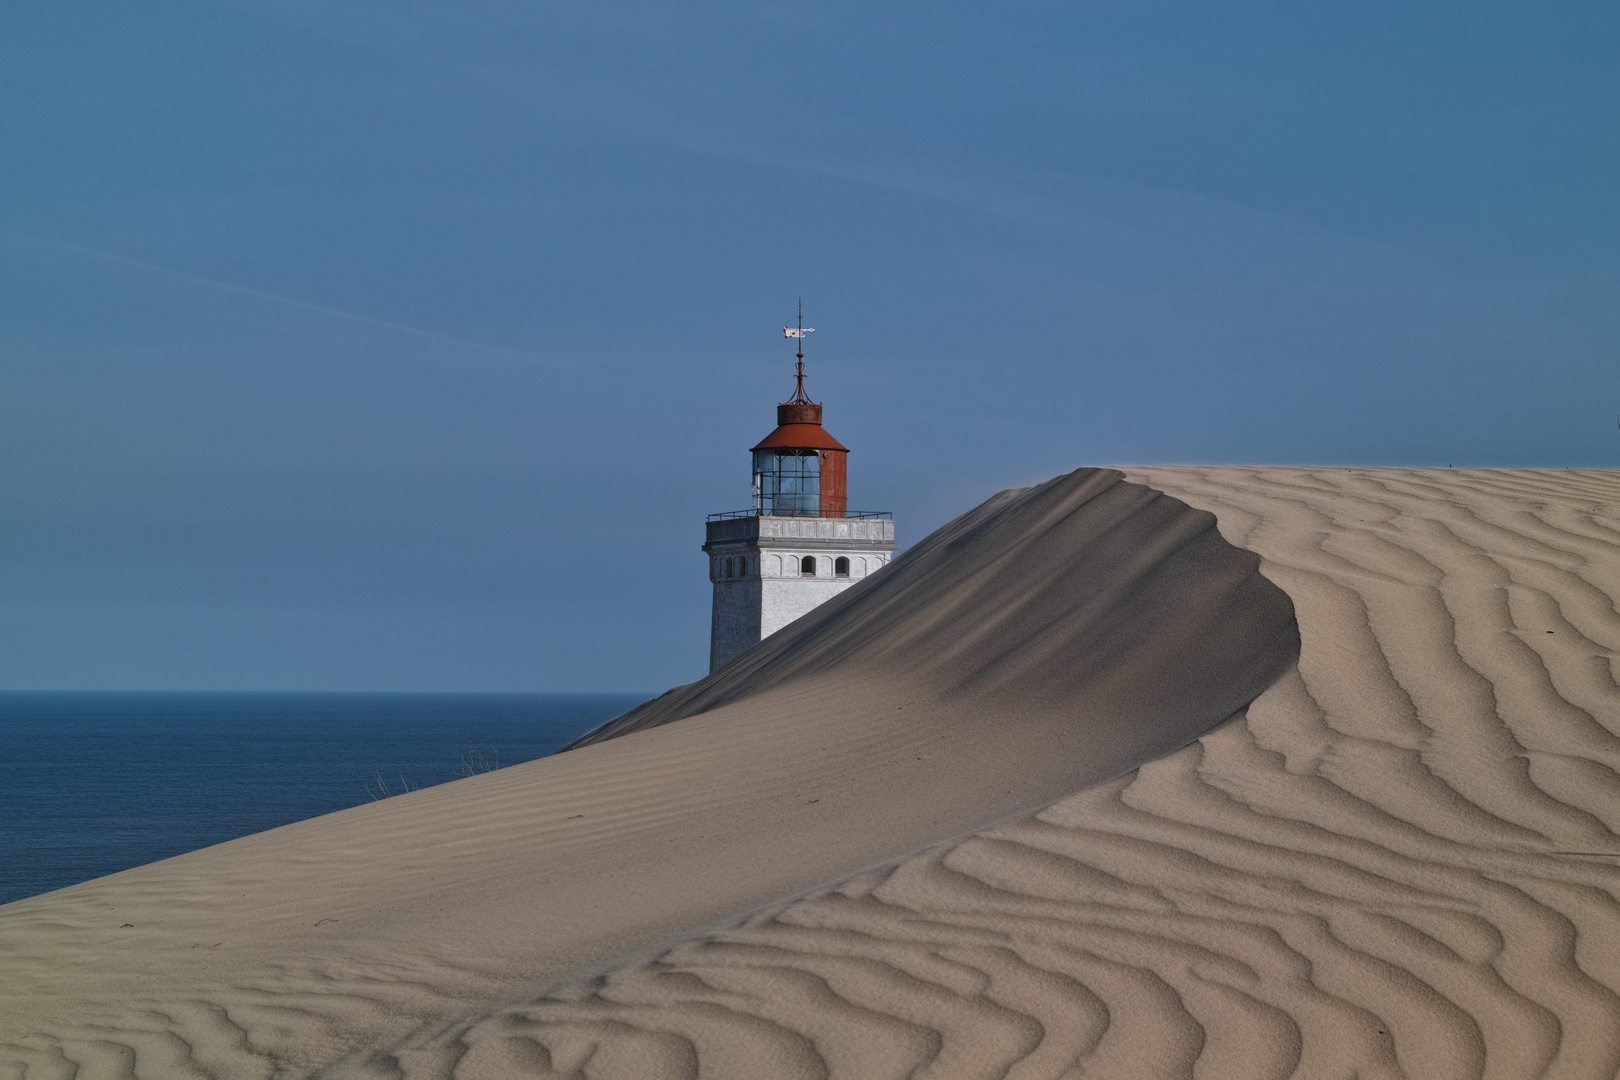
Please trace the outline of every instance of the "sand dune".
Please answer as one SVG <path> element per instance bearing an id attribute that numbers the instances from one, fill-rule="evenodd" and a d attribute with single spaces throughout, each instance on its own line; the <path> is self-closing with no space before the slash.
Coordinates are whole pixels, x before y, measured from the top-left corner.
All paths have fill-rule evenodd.
<path id="1" fill-rule="evenodd" d="M 1620 1070 L 1620 475 L 1590 472 L 1211 468 L 1126 470 L 1129 480 L 1215 513 L 1222 534 L 1292 598 L 1301 640 L 1298 659 L 1237 718 L 1135 770 L 1097 784 L 1071 735 L 1094 717 L 1058 707 L 1075 689 L 1065 651 L 1111 637 L 1111 627 L 1136 628 L 1121 648 L 1140 679 L 1162 672 L 1161 717 L 1218 669 L 1182 661 L 1145 618 L 1198 616 L 1197 638 L 1233 633 L 1210 594 L 1135 621 L 1130 599 L 1169 579 L 1158 604 L 1202 578 L 1171 546 L 1168 569 L 1120 570 L 1151 519 L 1151 534 L 1201 520 L 1102 473 L 999 498 L 918 548 L 918 593 L 879 577 L 818 629 L 811 622 L 618 727 L 686 718 L 513 770 L 345 813 L 0 909 L 0 1076 L 1611 1078 Z M 1024 528 L 1112 501 L 1029 552 L 1035 591 L 995 600 L 1018 575 L 985 560 L 955 584 L 974 617 L 961 627 L 1063 628 L 1068 644 L 1043 654 L 1042 632 L 984 634 L 967 660 L 932 667 L 933 598 L 983 531 L 1019 498 Z M 213 926 L 242 935 L 236 959 L 189 965 L 186 935 L 206 948 Z M 989 696 L 964 692 L 951 677 L 976 663 L 1020 672 Z M 1275 657 L 1275 636 L 1228 635 L 1213 655 Z M 858 709 L 837 699 L 842 679 L 888 694 L 880 709 Z M 1072 624 L 1044 594 L 1099 598 Z M 885 680 L 857 673 L 868 650 L 889 648 Z M 122 940 L 123 911 L 170 920 Z M 1021 820 L 1003 820 L 1023 800 L 1074 784 Z M 882 840 L 903 837 L 919 852 L 885 861 Z M 326 909 L 348 922 L 297 930 Z"/>
<path id="2" fill-rule="evenodd" d="M 1263 555 L 1263 571 L 1294 598 L 1303 640 L 1299 664 L 1234 722 L 1136 772 L 1060 801 L 1031 818 L 938 848 L 491 1015 L 467 1030 L 458 1076 L 1241 1077 L 1615 1077 L 1620 1062 L 1620 696 L 1613 665 L 1620 642 L 1620 478 L 1611 474 L 1424 470 L 1139 469 L 1129 477 L 1217 513 L 1226 538 Z"/>
<path id="3" fill-rule="evenodd" d="M 1034 810 L 1186 744 L 1241 708 L 1290 667 L 1299 643 L 1288 597 L 1258 574 L 1259 558 L 1220 539 L 1213 517 L 1107 471 L 1084 470 L 1025 491 L 1005 493 L 936 534 L 877 575 L 706 680 L 673 693 L 616 730 L 642 729 L 558 756 L 276 830 L 0 908 L 0 1077 L 193 1077 L 522 1075 L 566 1064 L 570 1050 L 504 1030 L 555 988 L 636 963 L 771 904 Z M 622 1017 L 550 1021 L 559 1039 L 583 1038 L 579 1075 L 648 1076 L 665 1067 L 775 1076 L 804 1038 L 760 1018 L 692 1003 L 685 1035 Z M 660 994 L 684 981 L 653 973 Z"/>
<path id="4" fill-rule="evenodd" d="M 1081 734 L 1087 756 L 1104 758 L 1090 772 L 1099 779 L 1180 745 L 1248 703 L 1281 672 L 1280 658 L 1297 656 L 1297 632 L 1286 595 L 1255 573 L 1258 559 L 1221 541 L 1213 517 L 1143 486 L 1125 483 L 1116 471 L 1086 469 L 1029 489 L 1003 492 L 912 546 L 888 572 L 865 579 L 698 683 L 680 687 L 605 725 L 573 745 L 591 745 L 747 700 L 753 709 L 807 681 L 824 679 L 870 694 L 880 686 L 929 711 L 933 727 L 976 724 L 991 710 L 1004 737 L 1024 720 L 1057 721 L 1065 734 Z"/>

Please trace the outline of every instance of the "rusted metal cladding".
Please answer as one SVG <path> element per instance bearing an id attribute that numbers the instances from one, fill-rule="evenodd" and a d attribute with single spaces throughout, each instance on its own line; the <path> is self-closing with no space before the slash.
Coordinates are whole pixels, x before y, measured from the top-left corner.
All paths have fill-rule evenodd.
<path id="1" fill-rule="evenodd" d="M 820 516 L 839 518 L 846 516 L 847 506 L 847 475 L 846 471 L 847 451 L 824 449 L 821 454 Z"/>
<path id="2" fill-rule="evenodd" d="M 778 405 L 778 425 L 801 424 L 821 425 L 823 409 L 821 404 L 806 402 L 790 402 Z"/>

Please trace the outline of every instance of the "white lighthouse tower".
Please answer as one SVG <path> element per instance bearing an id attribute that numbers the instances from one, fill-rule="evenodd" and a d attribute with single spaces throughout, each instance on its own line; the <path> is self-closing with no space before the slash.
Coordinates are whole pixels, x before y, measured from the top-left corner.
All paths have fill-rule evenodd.
<path id="1" fill-rule="evenodd" d="M 784 328 L 785 337 L 798 340 L 795 395 L 777 407 L 777 429 L 752 448 L 753 506 L 748 510 L 709 515 L 704 550 L 708 554 L 714 591 L 711 639 L 711 673 L 771 634 L 888 563 L 896 547 L 891 513 L 847 511 L 847 449 L 822 427 L 822 404 L 810 401 L 804 391 L 803 339 L 813 328 L 802 327 L 802 316 L 797 327 Z"/>

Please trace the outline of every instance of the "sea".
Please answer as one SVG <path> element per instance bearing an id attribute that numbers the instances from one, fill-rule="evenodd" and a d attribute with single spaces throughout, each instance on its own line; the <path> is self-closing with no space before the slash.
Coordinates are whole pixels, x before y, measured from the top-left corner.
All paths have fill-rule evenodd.
<path id="1" fill-rule="evenodd" d="M 0 693 L 0 904 L 275 827 L 494 768 L 544 757 L 580 735 L 647 699 L 643 694 L 115 693 L 12 693 Z"/>

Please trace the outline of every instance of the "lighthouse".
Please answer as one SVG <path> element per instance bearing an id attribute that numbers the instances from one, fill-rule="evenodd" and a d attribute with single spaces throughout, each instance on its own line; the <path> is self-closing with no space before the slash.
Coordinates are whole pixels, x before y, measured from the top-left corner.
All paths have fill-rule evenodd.
<path id="1" fill-rule="evenodd" d="M 823 404 L 811 401 L 805 391 L 803 341 L 813 328 L 802 327 L 802 314 L 797 327 L 784 327 L 784 336 L 798 341 L 795 394 L 777 406 L 777 427 L 751 449 L 752 508 L 708 515 L 704 551 L 708 554 L 713 593 L 710 671 L 715 671 L 755 644 L 886 565 L 896 549 L 892 513 L 847 510 L 847 448 L 823 427 Z"/>

